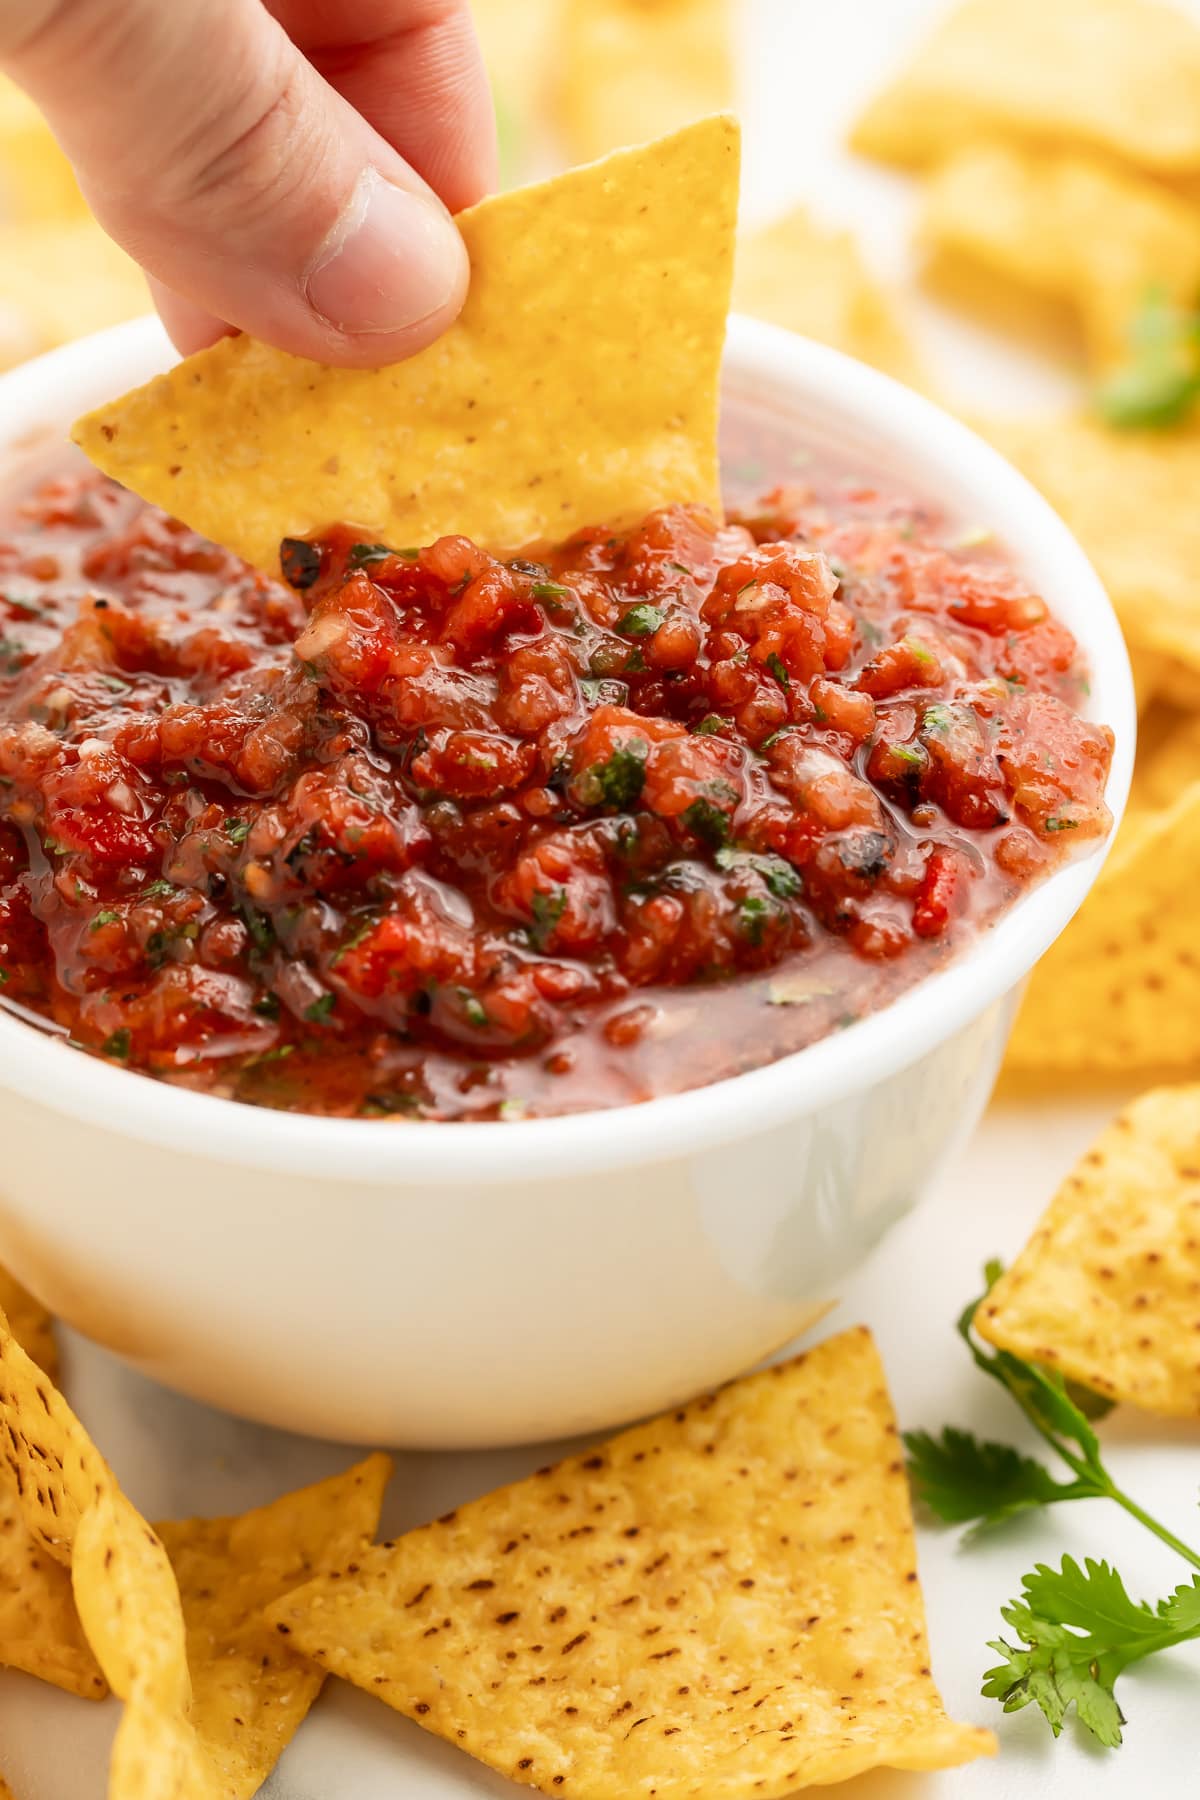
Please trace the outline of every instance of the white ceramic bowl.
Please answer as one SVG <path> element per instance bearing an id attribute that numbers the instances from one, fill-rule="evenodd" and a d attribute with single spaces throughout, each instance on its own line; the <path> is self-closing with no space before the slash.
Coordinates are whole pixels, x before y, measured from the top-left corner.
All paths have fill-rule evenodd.
<path id="1" fill-rule="evenodd" d="M 1079 907 L 1103 860 L 1098 849 L 1028 894 L 952 966 L 845 1031 L 763 1069 L 638 1107 L 528 1122 L 423 1125 L 286 1116 L 154 1083 L 77 1052 L 11 1017 L 0 1014 L 0 1258 L 66 1321 L 167 1384 L 249 1417 L 318 1435 L 431 1447 L 491 1446 L 613 1426 L 746 1369 L 804 1328 L 836 1294 L 841 1279 L 907 1209 L 986 1103 L 1022 979 Z M 803 433 L 998 532 L 1036 587 L 1080 639 L 1092 666 L 1091 709 L 1118 733 L 1108 801 L 1118 817 L 1126 799 L 1136 724 L 1129 666 L 1115 617 L 1087 560 L 1049 506 L 990 447 L 925 400 L 839 354 L 769 326 L 735 317 L 727 355 L 727 401 L 794 416 Z M 163 334 L 149 319 L 80 342 L 0 380 L 0 452 L 58 430 L 78 412 L 150 376 L 171 360 Z"/>

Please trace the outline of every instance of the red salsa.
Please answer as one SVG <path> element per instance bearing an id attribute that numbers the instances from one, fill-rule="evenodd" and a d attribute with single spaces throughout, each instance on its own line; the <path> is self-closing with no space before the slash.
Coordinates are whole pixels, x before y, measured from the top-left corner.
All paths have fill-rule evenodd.
<path id="1" fill-rule="evenodd" d="M 274 583 L 93 473 L 50 479 L 13 513 L 0 536 L 0 1002 L 95 1053 L 148 1075 L 261 1105 L 349 1116 L 475 1119 L 570 1112 L 690 1088 L 778 1058 L 861 1016 L 940 965 L 1079 842 L 1104 831 L 1111 732 L 1077 714 L 1086 683 L 1074 640 L 997 548 L 922 503 L 833 470 L 804 476 L 719 526 L 700 510 L 670 507 L 621 534 L 601 528 L 500 561 L 459 537 L 418 548 L 357 543 L 345 530 L 282 548 L 289 585 Z"/>

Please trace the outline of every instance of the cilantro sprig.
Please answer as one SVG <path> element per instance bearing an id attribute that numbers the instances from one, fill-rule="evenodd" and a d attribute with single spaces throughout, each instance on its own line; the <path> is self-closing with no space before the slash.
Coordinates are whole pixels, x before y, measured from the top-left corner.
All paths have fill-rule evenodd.
<path id="1" fill-rule="evenodd" d="M 1096 405 L 1104 421 L 1118 429 L 1163 429 L 1176 425 L 1191 412 L 1200 396 L 1200 306 L 1188 309 L 1173 302 L 1161 287 L 1149 291 L 1130 325 L 1128 359 L 1096 389 Z"/>
<path id="2" fill-rule="evenodd" d="M 1107 1563 L 1064 1556 L 1058 1569 L 1040 1563 L 1023 1579 L 1021 1597 L 1001 1610 L 1017 1642 L 996 1638 L 988 1646 L 1001 1660 L 985 1673 L 982 1693 L 999 1701 L 1007 1713 L 1037 1704 L 1057 1737 L 1072 1707 L 1080 1724 L 1105 1748 L 1121 1745 L 1124 1718 L 1114 1692 L 1119 1675 L 1134 1662 L 1200 1636 L 1200 1574 L 1154 1605 L 1131 1599 L 1118 1572 Z M 1070 1474 L 1063 1480 L 1043 1463 L 1008 1445 L 980 1439 L 968 1431 L 949 1426 L 936 1436 L 922 1430 L 904 1434 L 915 1491 L 938 1518 L 979 1532 L 1034 1509 L 1077 1499 L 1106 1499 L 1113 1502 L 1198 1571 L 1200 1556 L 1117 1485 L 1106 1467 L 1092 1421 L 1109 1410 L 1110 1402 L 1067 1383 L 1059 1373 L 982 1344 L 972 1329 L 979 1298 L 963 1310 L 956 1327 L 979 1370 L 1001 1384 Z M 1003 1271 L 994 1261 L 985 1270 L 988 1291 Z"/>

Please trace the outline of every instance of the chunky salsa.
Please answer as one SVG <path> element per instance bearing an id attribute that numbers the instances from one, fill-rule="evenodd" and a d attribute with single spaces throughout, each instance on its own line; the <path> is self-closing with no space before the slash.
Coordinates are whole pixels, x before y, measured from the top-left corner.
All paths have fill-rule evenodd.
<path id="1" fill-rule="evenodd" d="M 692 1087 L 774 1059 L 850 1022 L 935 968 L 1080 841 L 1103 831 L 1111 733 L 1076 712 L 1087 684 L 1074 641 L 997 547 L 928 505 L 816 463 L 723 526 L 698 510 L 666 508 L 627 532 L 595 531 L 502 560 L 457 537 L 423 547 L 361 543 L 346 529 L 282 546 L 287 585 L 274 583 L 92 472 L 40 484 L 0 535 L 0 1003 L 94 1053 L 146 1074 L 260 1105 L 359 1117 L 507 1118 L 601 1107 Z"/>

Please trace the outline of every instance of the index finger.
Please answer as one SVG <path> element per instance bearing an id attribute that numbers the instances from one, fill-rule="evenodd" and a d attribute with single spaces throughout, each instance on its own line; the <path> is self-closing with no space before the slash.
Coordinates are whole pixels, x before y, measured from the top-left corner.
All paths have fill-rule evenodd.
<path id="1" fill-rule="evenodd" d="M 323 75 L 425 179 L 452 212 L 467 206 L 495 187 L 497 179 L 495 122 L 488 80 L 467 0 L 341 0 L 267 0 L 267 5 L 292 40 Z"/>

